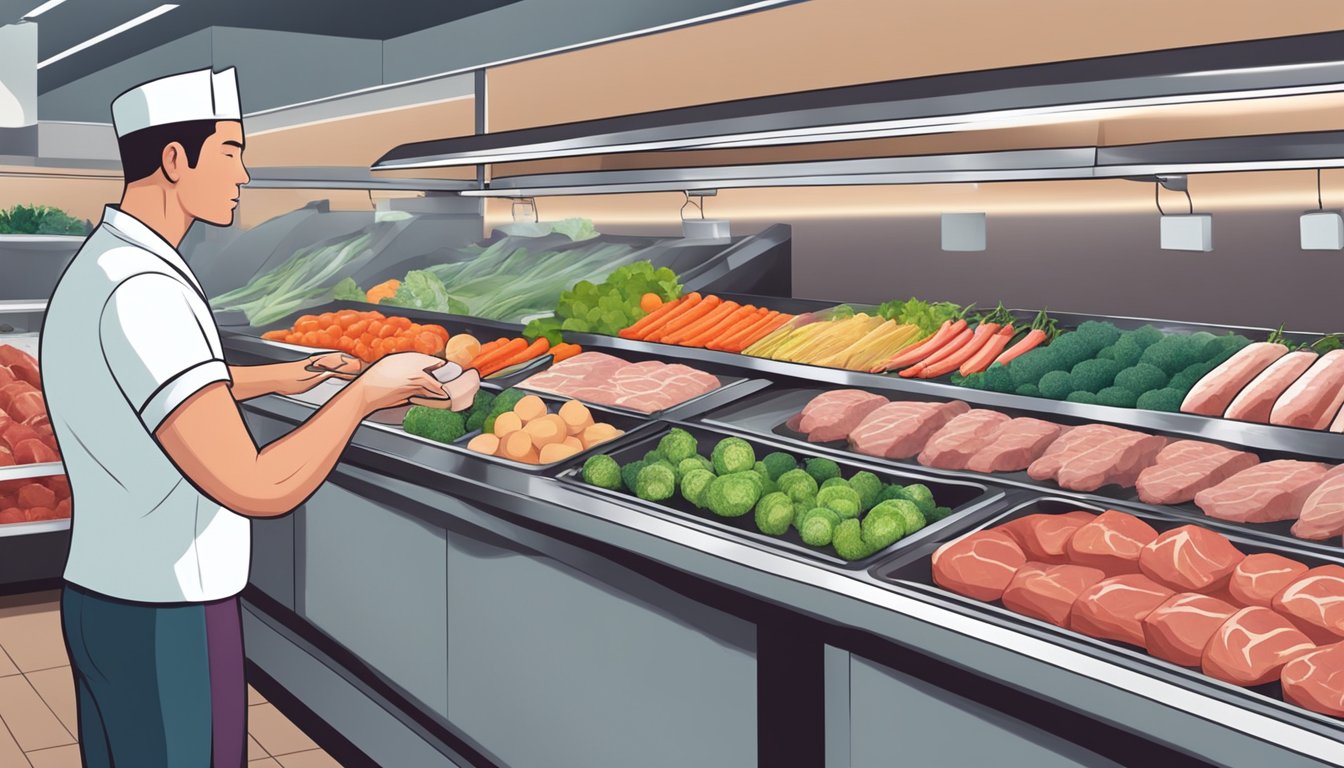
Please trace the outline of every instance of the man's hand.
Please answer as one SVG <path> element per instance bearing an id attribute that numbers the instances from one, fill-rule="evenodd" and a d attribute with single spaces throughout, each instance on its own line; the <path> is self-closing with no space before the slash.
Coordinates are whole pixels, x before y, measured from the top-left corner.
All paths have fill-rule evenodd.
<path id="1" fill-rule="evenodd" d="M 403 352 L 386 356 L 362 372 L 346 389 L 356 396 L 367 413 L 406 404 L 412 397 L 442 400 L 450 397 L 443 385 L 432 375 L 432 371 L 445 364 L 445 360 L 429 355 L 412 352 Z"/>
<path id="2" fill-rule="evenodd" d="M 335 352 L 317 354 L 292 362 L 252 366 L 233 366 L 230 370 L 233 380 L 231 390 L 236 400 L 240 401 L 268 394 L 295 395 L 306 392 L 324 381 L 331 379 L 351 380 L 363 370 L 363 364 L 359 359 L 347 354 Z"/>

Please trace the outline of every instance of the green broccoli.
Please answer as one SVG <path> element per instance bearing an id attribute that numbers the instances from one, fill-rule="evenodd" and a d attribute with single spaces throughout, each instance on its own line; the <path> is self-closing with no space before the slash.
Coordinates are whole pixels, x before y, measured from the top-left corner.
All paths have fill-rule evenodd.
<path id="1" fill-rule="evenodd" d="M 781 475 L 777 482 L 780 491 L 786 493 L 795 501 L 801 501 L 807 499 L 814 498 L 818 492 L 819 486 L 815 478 L 802 469 L 789 470 Z"/>
<path id="2" fill-rule="evenodd" d="M 927 512 L 935 507 L 935 500 L 932 492 L 926 485 L 920 484 L 912 484 L 905 487 L 903 493 L 904 498 L 914 503 L 921 512 L 927 514 Z"/>
<path id="3" fill-rule="evenodd" d="M 800 530 L 804 519 L 817 506 L 814 498 L 800 500 L 794 500 L 792 503 L 794 514 L 792 524 L 795 530 Z"/>
<path id="4" fill-rule="evenodd" d="M 1096 396 L 1096 404 L 1115 407 L 1130 408 L 1134 407 L 1138 396 L 1131 390 L 1118 386 L 1111 386 L 1100 391 Z"/>
<path id="5" fill-rule="evenodd" d="M 1095 359 L 1114 360 L 1115 345 L 1113 344 L 1102 349 L 1095 354 Z"/>
<path id="6" fill-rule="evenodd" d="M 860 522 L 856 519 L 849 519 L 841 522 L 832 532 L 832 543 L 838 556 L 850 562 L 860 560 L 872 554 L 876 551 L 863 537 Z"/>
<path id="7" fill-rule="evenodd" d="M 879 504 L 890 499 L 907 500 L 904 491 L 904 487 L 898 484 L 888 484 L 882 489 L 875 503 Z"/>
<path id="8" fill-rule="evenodd" d="M 1144 350 L 1141 362 L 1154 365 L 1170 376 L 1195 363 L 1203 361 L 1203 349 L 1208 340 L 1196 335 L 1183 335 L 1171 334 Z"/>
<path id="9" fill-rule="evenodd" d="M 683 477 L 689 472 L 696 469 L 702 469 L 712 472 L 712 464 L 702 456 L 697 455 L 684 459 L 677 464 L 678 476 Z"/>
<path id="10" fill-rule="evenodd" d="M 1215 337 L 1204 349 L 1208 360 L 1218 360 L 1220 364 L 1251 343 L 1249 339 L 1238 334 L 1227 334 Z"/>
<path id="11" fill-rule="evenodd" d="M 777 482 L 784 473 L 797 468 L 798 465 L 796 459 L 791 455 L 787 453 L 776 451 L 766 455 L 762 461 L 765 465 L 771 479 Z"/>
<path id="12" fill-rule="evenodd" d="M 633 494 L 636 485 L 636 481 L 639 473 L 645 466 L 645 462 L 641 460 L 636 460 L 623 466 L 621 470 L 621 477 L 623 486 Z"/>
<path id="13" fill-rule="evenodd" d="M 1145 349 L 1164 338 L 1165 334 L 1160 330 L 1150 324 L 1147 324 L 1135 330 L 1125 332 L 1123 336 L 1133 340 L 1140 348 Z"/>
<path id="14" fill-rule="evenodd" d="M 925 513 L 926 523 L 931 524 L 940 521 L 950 516 L 953 512 L 952 508 L 944 506 L 937 506 L 932 511 Z"/>
<path id="15" fill-rule="evenodd" d="M 830 477 L 820 484 L 820 488 L 822 489 L 839 486 L 848 487 L 849 485 L 848 481 L 840 477 Z"/>
<path id="16" fill-rule="evenodd" d="M 1136 403 L 1136 408 L 1159 411 L 1178 412 L 1187 393 L 1173 388 L 1167 388 L 1148 392 L 1139 396 Z"/>
<path id="17" fill-rule="evenodd" d="M 1109 322 L 1090 320 L 1080 324 L 1073 335 L 1085 342 L 1090 349 L 1090 355 L 1094 356 L 1103 349 L 1117 342 L 1122 334 L 1118 328 Z"/>
<path id="18" fill-rule="evenodd" d="M 1041 391 L 1037 385 L 1028 383 L 1016 388 L 1015 394 L 1022 396 L 1033 397 L 1041 397 Z"/>
<path id="19" fill-rule="evenodd" d="M 696 456 L 698 451 L 698 442 L 689 432 L 680 428 L 673 428 L 658 442 L 658 450 L 667 459 L 675 465 L 686 459 Z"/>
<path id="20" fill-rule="evenodd" d="M 768 535 L 779 536 L 787 532 L 792 523 L 794 512 L 792 502 L 786 494 L 775 492 L 762 497 L 755 508 L 755 522 L 758 529 Z"/>
<path id="21" fill-rule="evenodd" d="M 638 474 L 634 488 L 635 496 L 648 501 L 662 501 L 671 497 L 677 489 L 676 475 L 671 467 L 661 461 L 646 465 Z"/>
<path id="22" fill-rule="evenodd" d="M 412 406 L 405 415 L 403 421 L 403 428 L 407 433 L 444 443 L 451 443 L 466 435 L 466 422 L 463 414 L 444 409 Z"/>
<path id="23" fill-rule="evenodd" d="M 491 412 L 495 397 L 494 393 L 484 390 L 479 390 L 475 397 L 471 408 L 467 411 L 466 428 L 468 432 L 484 431 L 485 423 Z"/>
<path id="24" fill-rule="evenodd" d="M 493 433 L 495 419 L 501 414 L 511 411 L 526 394 L 518 389 L 511 388 L 503 391 L 495 397 L 483 425 L 484 432 Z"/>
<path id="25" fill-rule="evenodd" d="M 711 460 L 717 474 L 724 475 L 751 470 L 756 460 L 754 449 L 748 442 L 740 438 L 734 437 L 729 437 L 719 441 L 712 451 Z"/>
<path id="26" fill-rule="evenodd" d="M 1040 379 L 1039 390 L 1043 397 L 1059 400 L 1064 398 L 1075 389 L 1069 372 L 1056 370 L 1047 373 Z"/>
<path id="27" fill-rule="evenodd" d="M 1151 364 L 1141 363 L 1121 371 L 1116 376 L 1114 382 L 1115 386 L 1123 388 L 1135 393 L 1141 393 L 1165 387 L 1168 381 L 1168 376 L 1163 370 Z"/>
<path id="28" fill-rule="evenodd" d="M 1029 383 L 1038 383 L 1047 372 L 1061 368 L 1057 356 L 1053 351 L 1058 341 L 1045 347 L 1039 347 L 1030 351 L 1011 361 L 1007 367 L 1011 380 L 1011 385 L 1001 390 L 990 387 L 992 391 L 1010 392 L 1017 387 Z M 987 372 L 987 381 L 989 376 Z"/>
<path id="29" fill-rule="evenodd" d="M 814 478 L 819 484 L 828 479 L 842 476 L 839 465 L 829 458 L 807 458 L 804 464 L 804 470 Z"/>
<path id="30" fill-rule="evenodd" d="M 1111 347 L 1112 353 L 1110 358 L 1126 368 L 1132 367 L 1137 364 L 1142 356 L 1145 347 L 1132 337 L 1125 336 Z"/>
<path id="31" fill-rule="evenodd" d="M 681 496 L 691 504 L 702 510 L 705 506 L 705 495 L 709 486 L 715 479 L 715 475 L 708 470 L 701 468 L 694 468 L 684 474 L 680 483 Z"/>
<path id="32" fill-rule="evenodd" d="M 806 513 L 799 531 L 804 542 L 809 545 L 821 547 L 830 544 L 835 527 L 840 524 L 840 517 L 833 511 L 823 507 L 813 509 Z"/>
<path id="33" fill-rule="evenodd" d="M 865 526 L 869 525 L 868 520 L 875 517 L 892 516 L 899 520 L 901 524 L 902 536 L 911 534 L 923 528 L 926 524 L 925 514 L 914 502 L 907 500 L 889 500 L 873 508 L 865 518 Z"/>
<path id="34" fill-rule="evenodd" d="M 1217 336 L 1207 331 L 1200 331 L 1189 335 L 1187 343 L 1190 352 L 1194 357 L 1194 361 L 1201 362 L 1210 359 L 1219 351 L 1220 347 Z"/>
<path id="35" fill-rule="evenodd" d="M 870 514 L 863 519 L 861 525 L 862 539 L 872 551 L 876 552 L 896 542 L 907 534 L 902 517 L 890 514 Z M 921 526 L 925 523 L 923 517 L 916 512 Z"/>
<path id="36" fill-rule="evenodd" d="M 861 498 L 858 492 L 847 485 L 838 486 L 824 487 L 818 492 L 816 499 L 818 506 L 830 509 L 837 513 L 841 518 L 858 517 L 861 507 Z"/>
<path id="37" fill-rule="evenodd" d="M 987 388 L 985 372 L 978 372 L 962 378 L 958 383 L 961 386 L 972 389 L 979 390 L 984 390 Z M 1006 369 L 1005 365 L 1000 367 Z"/>
<path id="38" fill-rule="evenodd" d="M 611 490 L 619 490 L 622 486 L 620 466 L 611 456 L 604 454 L 599 454 L 591 457 L 584 463 L 582 470 L 582 477 L 586 483 Z"/>
<path id="39" fill-rule="evenodd" d="M 724 517 L 739 517 L 751 511 L 760 497 L 759 481 L 747 476 L 748 472 L 716 477 L 709 485 L 704 496 L 705 505 L 715 514 Z"/>
<path id="40" fill-rule="evenodd" d="M 849 486 L 855 490 L 860 495 L 860 510 L 865 512 L 873 508 L 883 489 L 883 483 L 873 472 L 861 471 L 851 477 L 848 482 Z"/>
<path id="41" fill-rule="evenodd" d="M 1093 349 L 1089 340 L 1074 332 L 1063 336 L 1052 343 L 1048 349 L 1054 350 L 1055 358 L 1058 362 L 1058 369 L 1068 370 L 1082 361 L 1091 359 L 1097 350 Z"/>
<path id="42" fill-rule="evenodd" d="M 675 467 L 675 462 L 671 462 L 661 451 L 656 448 L 647 452 L 641 459 L 647 463 L 652 463 L 660 461 L 665 461 Z"/>
<path id="43" fill-rule="evenodd" d="M 1225 361 L 1220 361 L 1216 359 L 1201 363 L 1196 363 L 1184 369 L 1173 377 L 1167 385 L 1169 388 L 1187 392 L 1197 383 Z"/>
<path id="44" fill-rule="evenodd" d="M 1012 392 L 1019 385 L 1016 381 L 1010 365 L 996 363 L 984 372 L 983 389 L 987 391 L 1006 393 Z"/>
<path id="45" fill-rule="evenodd" d="M 1097 404 L 1097 395 L 1083 390 L 1078 390 L 1069 394 L 1065 401 L 1069 402 L 1087 404 Z"/>
<path id="46" fill-rule="evenodd" d="M 1074 391 L 1085 391 L 1093 394 L 1109 386 L 1115 381 L 1115 377 L 1123 370 L 1123 366 L 1112 360 L 1094 360 L 1083 361 L 1074 366 L 1070 373 L 1071 380 L 1074 386 Z"/>

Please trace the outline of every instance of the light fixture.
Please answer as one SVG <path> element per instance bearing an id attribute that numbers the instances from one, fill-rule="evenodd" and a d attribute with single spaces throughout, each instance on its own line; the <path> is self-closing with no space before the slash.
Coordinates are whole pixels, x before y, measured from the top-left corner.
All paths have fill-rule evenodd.
<path id="1" fill-rule="evenodd" d="M 177 4 L 163 4 L 154 9 L 63 51 L 37 64 L 39 70 L 51 64 L 57 62 L 151 20 L 177 8 Z M 44 6 L 35 10 L 46 10 Z"/>
<path id="2" fill-rule="evenodd" d="M 1188 190 L 1188 177 L 1184 175 L 1159 175 L 1155 181 L 1154 192 L 1154 199 L 1160 215 L 1160 247 L 1164 250 L 1199 251 L 1207 252 L 1212 250 L 1212 216 L 1208 214 L 1194 214 L 1193 203 Z M 1160 201 L 1160 192 L 1162 188 L 1184 192 L 1189 206 L 1189 213 L 1185 215 L 1168 215 L 1163 211 Z"/>
<path id="3" fill-rule="evenodd" d="M 942 213 L 941 218 L 941 247 L 943 251 L 962 252 L 984 251 L 986 247 L 986 214 L 982 212 L 974 213 Z"/>
<path id="4" fill-rule="evenodd" d="M 67 0 L 48 0 L 22 16 L 21 19 L 31 19 L 36 18 L 42 14 L 64 3 Z"/>
<path id="5" fill-rule="evenodd" d="M 1321 168 L 1316 169 L 1316 186 L 1318 201 L 1318 210 L 1303 213 L 1300 218 L 1300 241 L 1302 250 L 1344 250 L 1344 218 L 1339 211 L 1324 211 L 1321 191 Z"/>
<path id="6" fill-rule="evenodd" d="M 679 212 L 682 224 L 684 239 L 693 240 L 725 241 L 731 238 L 729 221 L 725 219 L 706 219 L 704 212 L 704 198 L 718 195 L 718 189 L 702 189 L 698 190 L 684 190 L 685 201 Z M 686 210 L 689 206 L 700 213 L 699 219 L 686 218 Z"/>

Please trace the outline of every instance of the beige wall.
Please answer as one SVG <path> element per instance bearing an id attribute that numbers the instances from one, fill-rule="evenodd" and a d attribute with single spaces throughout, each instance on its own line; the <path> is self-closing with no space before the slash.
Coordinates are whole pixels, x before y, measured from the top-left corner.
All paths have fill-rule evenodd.
<path id="1" fill-rule="evenodd" d="M 6 209 L 18 204 L 32 205 L 38 204 L 58 207 L 75 217 L 97 223 L 101 218 L 103 206 L 120 200 L 122 188 L 121 177 L 99 177 L 81 173 L 30 175 L 32 169 L 0 167 L 0 208 Z"/>

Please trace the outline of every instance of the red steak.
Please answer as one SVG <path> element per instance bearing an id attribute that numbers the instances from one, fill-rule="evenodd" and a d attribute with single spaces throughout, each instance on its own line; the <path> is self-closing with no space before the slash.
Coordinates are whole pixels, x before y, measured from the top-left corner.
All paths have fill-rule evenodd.
<path id="1" fill-rule="evenodd" d="M 1270 607 L 1274 597 L 1286 587 L 1308 571 L 1308 566 L 1280 555 L 1271 553 L 1256 553 L 1248 556 L 1237 565 L 1229 581 L 1228 590 L 1233 599 L 1246 606 Z"/>
<path id="2" fill-rule="evenodd" d="M 1302 708 L 1336 717 L 1344 717 L 1344 643 L 1334 643 L 1296 657 L 1283 667 L 1280 677 L 1285 700 Z"/>
<path id="3" fill-rule="evenodd" d="M 55 462 L 61 460 L 55 448 L 42 439 L 32 438 L 18 443 L 13 450 L 14 459 L 17 464 L 29 464 Z"/>
<path id="4" fill-rule="evenodd" d="M 17 393 L 12 399 L 6 411 L 13 420 L 18 421 L 28 422 L 46 413 L 45 401 L 41 392 L 37 390 L 32 390 L 25 392 Z"/>
<path id="5" fill-rule="evenodd" d="M 29 353 L 9 344 L 0 344 L 0 365 L 11 366 L 16 363 L 25 362 L 37 366 L 37 360 Z"/>
<path id="6" fill-rule="evenodd" d="M 1344 534 L 1344 464 L 1328 471 L 1303 504 L 1299 518 L 1292 528 L 1293 535 L 1310 540 L 1322 540 Z"/>
<path id="7" fill-rule="evenodd" d="M 1002 599 L 1004 606 L 1018 613 L 1045 621 L 1062 627 L 1067 626 L 1072 607 L 1079 595 L 1093 585 L 1105 578 L 1105 574 L 1100 570 L 1067 564 L 1029 563 L 1019 569 L 1003 594 Z"/>
<path id="8" fill-rule="evenodd" d="M 0 387 L 0 409 L 8 413 L 11 405 L 15 397 L 22 393 L 26 393 L 39 392 L 32 384 L 19 380 L 13 382 Z M 15 419 L 21 422 L 22 419 Z"/>
<path id="9" fill-rule="evenodd" d="M 970 459 L 979 451 L 992 443 L 1001 427 L 1011 419 L 1006 415 L 989 409 L 972 409 L 953 418 L 930 438 L 917 458 L 921 464 L 946 469 L 965 469 Z"/>
<path id="10" fill-rule="evenodd" d="M 19 380 L 8 366 L 0 365 L 0 387 L 13 383 Z"/>
<path id="11" fill-rule="evenodd" d="M 933 581 L 940 586 L 963 595 L 987 602 L 998 600 L 1018 569 L 1026 563 L 1026 557 L 1011 537 L 996 531 L 979 531 L 940 546 L 932 556 Z"/>
<path id="12" fill-rule="evenodd" d="M 1139 560 L 1143 548 L 1158 537 L 1158 532 L 1141 519 L 1129 514 L 1108 509 L 1092 521 L 1078 528 L 1065 546 L 1068 559 L 1075 564 L 1098 568 L 1112 576 L 1140 571 Z"/>
<path id="13" fill-rule="evenodd" d="M 31 439 L 40 439 L 41 435 L 36 429 L 20 422 L 10 422 L 0 433 L 0 440 L 12 450 L 16 449 L 19 444 Z"/>
<path id="14" fill-rule="evenodd" d="M 854 450 L 868 455 L 896 459 L 907 459 L 918 453 L 931 436 L 951 419 L 969 410 L 969 406 L 960 400 L 943 403 L 899 401 L 885 404 L 873 410 L 850 432 L 849 441 Z"/>
<path id="15" fill-rule="evenodd" d="M 40 372 L 36 362 L 21 361 L 12 364 L 8 367 L 17 380 L 23 381 L 37 388 L 41 387 L 41 381 Z"/>
<path id="16" fill-rule="evenodd" d="M 1050 446 L 1043 456 L 1028 467 L 1028 476 L 1037 481 L 1054 480 L 1063 488 L 1080 491 L 1093 491 L 1105 485 L 1131 486 L 1142 470 L 1149 466 L 1167 442 L 1164 438 L 1106 425 L 1090 424 L 1074 428 Z"/>
<path id="17" fill-rule="evenodd" d="M 1326 565 L 1308 570 L 1274 597 L 1272 604 L 1274 610 L 1290 619 L 1316 642 L 1321 643 L 1333 642 L 1344 637 L 1344 567 L 1337 565 Z"/>
<path id="18" fill-rule="evenodd" d="M 1154 463 L 1139 474 L 1136 484 L 1139 498 L 1148 504 L 1179 504 L 1192 501 L 1197 493 L 1259 463 L 1258 457 L 1248 452 L 1237 451 L 1201 441 L 1181 440 L 1169 444 L 1158 454 Z"/>
<path id="19" fill-rule="evenodd" d="M 1236 606 L 1211 596 L 1187 592 L 1175 594 L 1146 617 L 1143 622 L 1147 650 L 1151 655 L 1182 666 L 1200 667 L 1203 649 L 1220 626 L 1238 610 Z"/>
<path id="20" fill-rule="evenodd" d="M 1078 528 L 1093 521 L 1097 516 L 1090 512 L 1076 511 L 1060 514 L 1032 514 L 999 526 L 995 529 L 1010 535 L 1019 545 L 1030 560 L 1051 564 L 1067 563 L 1066 545 Z"/>
<path id="21" fill-rule="evenodd" d="M 1140 574 L 1128 574 L 1099 581 L 1081 593 L 1075 602 L 1070 615 L 1070 628 L 1093 637 L 1114 640 L 1141 647 L 1145 644 L 1143 620 L 1159 606 L 1172 596 L 1172 591 Z"/>
<path id="22" fill-rule="evenodd" d="M 981 473 L 1020 471 L 1025 469 L 1045 452 L 1050 445 L 1067 429 L 1059 425 L 1033 418 L 1015 418 L 1000 427 L 992 443 L 978 451 L 967 463 L 967 469 Z"/>
<path id="23" fill-rule="evenodd" d="M 1215 486 L 1199 492 L 1194 501 L 1206 515 L 1219 519 L 1247 523 L 1258 523 L 1297 519 L 1300 515 L 1303 505 L 1328 470 L 1327 464 L 1290 460 L 1277 460 L 1261 463 L 1236 474 Z"/>
<path id="24" fill-rule="evenodd" d="M 1193 525 L 1185 525 L 1167 531 L 1145 546 L 1139 558 L 1140 569 L 1149 577 L 1174 589 L 1182 591 L 1210 593 L 1223 588 L 1236 567 L 1246 557 L 1224 535 Z"/>
<path id="25" fill-rule="evenodd" d="M 824 393 L 812 399 L 802 411 L 797 430 L 808 435 L 809 442 L 826 442 L 846 439 L 854 428 L 872 411 L 889 402 L 886 397 L 856 389 L 843 389 Z"/>
<path id="26" fill-rule="evenodd" d="M 1292 625 L 1288 620 L 1269 609 L 1261 607 L 1249 607 L 1241 609 L 1219 627 L 1205 647 L 1201 659 L 1201 667 L 1205 674 L 1220 680 L 1242 686 L 1253 686 L 1267 683 L 1277 678 L 1284 665 L 1315 647 L 1308 637 Z"/>

